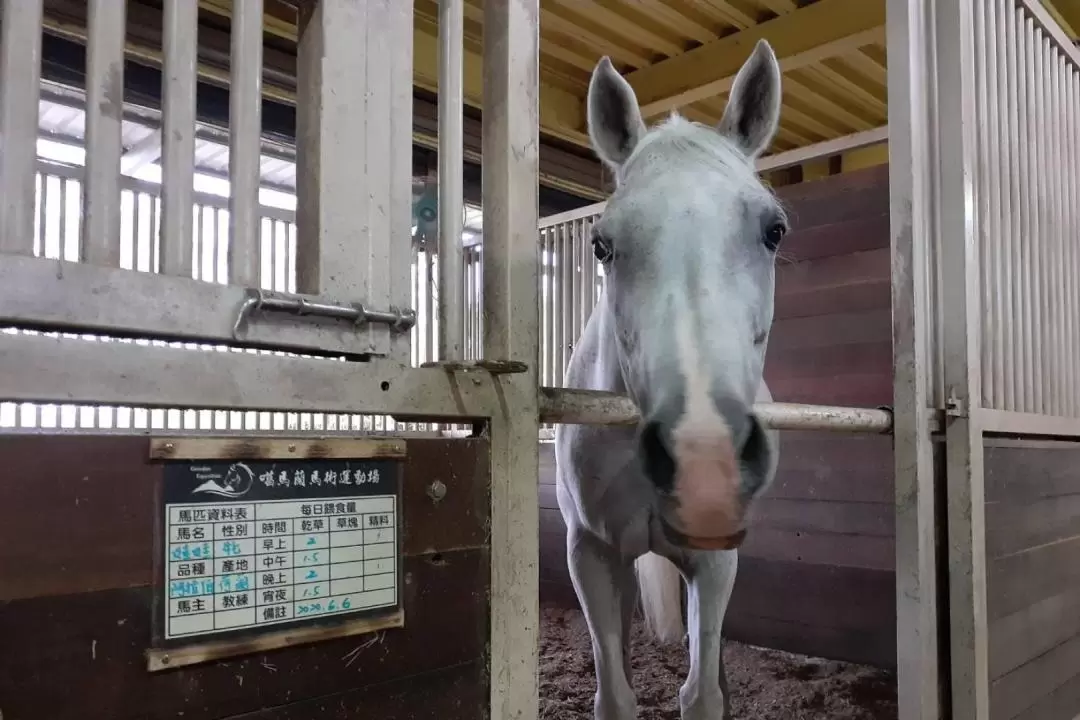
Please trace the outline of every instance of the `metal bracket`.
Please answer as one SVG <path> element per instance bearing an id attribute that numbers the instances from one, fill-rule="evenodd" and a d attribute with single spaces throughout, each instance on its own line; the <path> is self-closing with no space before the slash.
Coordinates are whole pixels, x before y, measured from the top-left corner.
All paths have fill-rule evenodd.
<path id="1" fill-rule="evenodd" d="M 260 312 L 276 312 L 292 314 L 298 316 L 311 316 L 349 321 L 358 328 L 373 323 L 389 324 L 391 331 L 405 332 L 411 329 L 416 321 L 416 311 L 409 309 L 401 310 L 391 307 L 388 311 L 369 310 L 359 303 L 351 305 L 339 305 L 308 300 L 301 296 L 284 296 L 276 294 L 269 294 L 261 289 L 252 288 L 247 290 L 247 295 L 239 310 L 233 329 L 233 338 L 238 340 L 242 328 L 253 314 Z"/>
<path id="2" fill-rule="evenodd" d="M 945 403 L 945 413 L 947 417 L 964 418 L 968 417 L 968 411 L 965 403 L 957 394 L 955 388 L 951 388 L 950 393 Z"/>

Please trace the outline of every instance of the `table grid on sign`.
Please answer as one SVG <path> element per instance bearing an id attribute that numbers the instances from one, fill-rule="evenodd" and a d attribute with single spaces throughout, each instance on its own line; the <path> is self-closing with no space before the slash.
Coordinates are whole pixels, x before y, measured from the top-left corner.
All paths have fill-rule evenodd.
<path id="1" fill-rule="evenodd" d="M 283 500 L 248 503 L 166 505 L 169 538 L 167 575 L 168 597 L 166 639 L 235 630 L 394 606 L 397 600 L 396 533 L 396 496 L 386 495 L 293 501 Z"/>

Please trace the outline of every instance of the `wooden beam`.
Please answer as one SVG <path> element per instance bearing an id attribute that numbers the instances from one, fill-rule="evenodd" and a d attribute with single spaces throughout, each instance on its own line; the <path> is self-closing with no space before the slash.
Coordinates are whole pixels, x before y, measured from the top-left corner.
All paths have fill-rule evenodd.
<path id="1" fill-rule="evenodd" d="M 1070 39 L 1075 42 L 1078 37 L 1077 30 L 1080 26 L 1080 0 L 1041 0 L 1043 4 L 1049 13 L 1062 28 Z"/>
<path id="2" fill-rule="evenodd" d="M 759 39 L 764 38 L 771 43 L 785 73 L 884 39 L 885 5 L 884 0 L 820 0 L 813 4 L 691 50 L 680 55 L 628 74 L 626 78 L 635 90 L 645 116 L 652 117 L 729 90 L 736 74 Z"/>

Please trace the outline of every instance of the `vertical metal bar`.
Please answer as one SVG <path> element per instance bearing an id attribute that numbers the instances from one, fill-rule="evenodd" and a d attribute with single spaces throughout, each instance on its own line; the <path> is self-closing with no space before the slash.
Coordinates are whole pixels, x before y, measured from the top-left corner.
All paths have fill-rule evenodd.
<path id="1" fill-rule="evenodd" d="M 989 341 L 994 328 L 989 315 L 992 310 L 992 290 L 989 285 L 989 263 L 992 256 L 991 244 L 994 225 L 990 220 L 991 209 L 988 180 L 995 174 L 991 158 L 993 142 L 989 136 L 992 107 L 989 103 L 989 80 L 988 76 L 989 52 L 987 47 L 989 40 L 986 3 L 975 3 L 973 10 L 973 42 L 975 81 L 973 91 L 975 98 L 975 113 L 983 120 L 974 126 L 975 151 L 973 161 L 977 204 L 974 208 L 977 232 L 976 238 L 980 248 L 980 265 L 977 269 L 980 303 L 989 311 L 980 315 L 980 331 L 986 341 L 982 343 L 980 362 L 984 378 L 980 403 L 986 407 L 993 407 L 993 391 L 995 384 L 995 377 L 991 369 L 992 359 L 990 354 L 993 344 Z"/>
<path id="2" fill-rule="evenodd" d="M 566 367 L 570 362 L 570 358 L 575 340 L 573 336 L 573 246 L 569 228 L 566 222 L 558 222 L 558 263 L 562 270 L 563 281 L 562 294 L 563 342 L 559 348 L 559 360 L 563 366 L 559 373 L 559 385 L 566 385 Z"/>
<path id="3" fill-rule="evenodd" d="M 120 169 L 122 150 L 123 93 L 123 72 L 126 26 L 126 3 L 113 0 L 90 0 L 87 9 L 87 61 L 85 135 L 85 179 L 82 197 L 81 261 L 109 267 L 120 267 Z"/>
<path id="4" fill-rule="evenodd" d="M 942 285 L 945 390 L 950 416 L 945 435 L 946 445 L 952 712 L 954 720 L 987 720 L 990 714 L 986 583 L 985 502 L 983 470 L 983 441 L 981 425 L 980 338 L 979 248 L 972 235 L 978 230 L 971 194 L 979 190 L 970 183 L 976 168 L 975 127 L 980 124 L 975 99 L 973 0 L 941 0 L 935 10 L 938 145 L 938 165 L 935 199 L 938 211 L 942 277 L 950 279 Z"/>
<path id="5" fill-rule="evenodd" d="M 230 65 L 229 166 L 231 190 L 229 198 L 229 238 L 228 263 L 230 284 L 256 288 L 259 283 L 259 192 L 261 176 L 261 122 L 263 47 L 263 0 L 244 0 L 233 5 Z"/>
<path id="6" fill-rule="evenodd" d="M 943 717 L 942 679 L 938 639 L 939 627 L 937 577 L 938 506 L 928 407 L 930 366 L 926 363 L 934 314 L 929 302 L 928 255 L 934 230 L 931 182 L 935 150 L 931 90 L 935 69 L 932 34 L 928 31 L 930 3 L 905 0 L 887 0 L 888 120 L 890 131 L 890 216 L 894 365 L 894 429 L 898 694 L 900 720 L 938 720 Z"/>
<path id="7" fill-rule="evenodd" d="M 1004 263 L 1004 284 L 1006 300 L 1004 319 L 1007 329 L 1006 340 L 1009 370 L 1007 390 L 1009 410 L 1022 411 L 1025 405 L 1022 319 L 1022 295 L 1020 286 L 1021 256 L 1020 244 L 1023 231 L 1023 209 L 1022 170 L 1024 141 L 1021 108 L 1023 97 L 1021 86 L 1021 38 L 1017 31 L 1016 7 L 1013 0 L 1002 0 L 1006 33 L 1007 116 L 1010 120 L 1009 141 L 1008 145 L 1010 157 L 1009 174 L 1009 213 L 1008 246 Z"/>
<path id="8" fill-rule="evenodd" d="M 1064 313 L 1062 293 L 1061 258 L 1063 222 L 1060 199 L 1060 193 L 1065 180 L 1061 159 L 1060 128 L 1064 121 L 1060 99 L 1060 78 L 1062 61 L 1056 49 L 1047 37 L 1046 46 L 1047 70 L 1047 105 L 1044 109 L 1047 126 L 1047 154 L 1051 169 L 1049 195 L 1049 226 L 1050 234 L 1047 240 L 1048 295 L 1046 320 L 1050 325 L 1049 332 L 1051 343 L 1051 365 L 1053 374 L 1047 386 L 1053 389 L 1048 393 L 1049 407 L 1054 415 L 1063 415 L 1063 403 L 1067 390 L 1065 382 L 1065 364 L 1062 358 L 1062 318 Z"/>
<path id="9" fill-rule="evenodd" d="M 1034 34 L 1033 61 L 1035 88 L 1035 102 L 1033 107 L 1034 145 L 1028 150 L 1035 167 L 1029 179 L 1035 195 L 1035 216 L 1036 230 L 1031 238 L 1033 261 L 1032 271 L 1034 280 L 1033 307 L 1035 350 L 1038 359 L 1035 369 L 1035 396 L 1037 400 L 1035 411 L 1041 414 L 1049 412 L 1048 402 L 1047 383 L 1051 376 L 1050 353 L 1050 339 L 1048 334 L 1046 298 L 1047 294 L 1047 272 L 1046 263 L 1048 240 L 1050 233 L 1048 225 L 1048 205 L 1045 107 L 1047 103 L 1046 94 L 1046 69 L 1044 41 L 1041 31 L 1036 30 Z"/>
<path id="10" fill-rule="evenodd" d="M 182 277 L 192 277 L 192 208 L 194 201 L 194 169 L 196 90 L 196 65 L 198 4 L 187 0 L 165 0 L 163 24 L 164 66 L 162 145 L 162 214 L 161 265 L 163 274 Z"/>
<path id="11" fill-rule="evenodd" d="M 464 38 L 463 0 L 440 0 L 438 32 L 439 50 L 438 121 L 438 208 L 439 226 L 438 241 L 439 333 L 438 344 L 440 360 L 459 361 L 463 356 L 463 296 L 461 283 L 464 247 L 462 242 L 464 201 L 463 194 L 463 47 Z"/>
<path id="12" fill-rule="evenodd" d="M 1080 75 L 1075 67 L 1067 64 L 1066 91 L 1067 125 L 1065 134 L 1068 146 L 1066 156 L 1068 185 L 1065 205 L 1068 218 L 1066 226 L 1066 251 L 1067 255 L 1065 276 L 1067 283 L 1065 310 L 1067 322 L 1067 345 L 1069 374 L 1069 416 L 1074 417 L 1080 416 L 1080 369 L 1077 364 L 1080 357 L 1080 282 L 1076 276 L 1080 266 L 1080 200 L 1080 181 L 1074 169 L 1080 168 L 1080 114 L 1077 110 L 1080 99 Z"/>
<path id="13" fill-rule="evenodd" d="M 1012 261 L 1011 255 L 1015 240 L 1013 224 L 1017 211 L 1015 203 L 1015 186 L 1016 146 L 1013 138 L 1017 126 L 1013 109 L 1015 105 L 1015 77 L 1010 69 L 1015 61 L 1015 40 L 1012 34 L 1012 0 L 996 0 L 997 22 L 997 45 L 993 54 L 996 64 L 996 77 L 999 130 L 998 140 L 1001 150 L 1000 174 L 997 180 L 999 188 L 998 204 L 1000 229 L 998 250 L 993 281 L 997 290 L 995 297 L 995 315 L 999 328 L 995 352 L 999 357 L 998 371 L 1000 375 L 1000 409 L 1016 410 L 1015 376 L 1017 371 L 1014 359 L 1013 333 L 1014 329 L 1013 290 L 1011 285 Z"/>
<path id="14" fill-rule="evenodd" d="M 1018 238 L 1019 258 L 1017 266 L 1018 272 L 1019 311 L 1016 321 L 1020 329 L 1020 346 L 1022 350 L 1022 412 L 1035 412 L 1033 377 L 1036 373 L 1031 311 L 1031 238 L 1035 231 L 1033 219 L 1034 207 L 1034 189 L 1030 181 L 1034 155 L 1030 149 L 1033 145 L 1031 124 L 1033 113 L 1031 69 L 1032 59 L 1031 27 L 1022 13 L 1017 13 L 1018 63 L 1018 116 L 1021 126 L 1021 165 L 1019 174 L 1021 194 L 1021 230 Z"/>
<path id="15" fill-rule="evenodd" d="M 4 139 L 3 160 L 0 164 L 0 253 L 33 255 L 36 157 L 36 142 L 38 135 L 43 0 L 4 0 L 0 36 L 0 136 Z"/>
<path id="16" fill-rule="evenodd" d="M 524 361 L 528 371 L 499 379 L 504 400 L 502 412 L 491 419 L 491 501 L 490 720 L 535 720 L 538 716 L 538 433 L 537 378 L 538 328 L 536 231 L 538 226 L 539 68 L 539 0 L 507 0 L 484 3 L 483 72 L 483 201 L 485 245 L 484 250 L 484 357 Z"/>

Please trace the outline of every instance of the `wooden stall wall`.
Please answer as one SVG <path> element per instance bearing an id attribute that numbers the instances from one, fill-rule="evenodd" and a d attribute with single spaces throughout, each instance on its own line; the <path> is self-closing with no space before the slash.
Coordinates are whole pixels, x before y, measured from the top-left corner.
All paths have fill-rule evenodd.
<path id="1" fill-rule="evenodd" d="M 991 682 L 991 720 L 1070 720 L 1080 715 L 1080 443 L 1040 442 L 987 439 L 984 466 L 986 489 L 986 545 L 988 574 L 989 662 Z"/>
<path id="2" fill-rule="evenodd" d="M 487 440 L 409 440 L 403 492 L 404 628 L 322 642 L 150 674 L 143 653 L 150 639 L 155 481 L 162 469 L 148 462 L 148 438 L 114 436 L 0 435 L 0 714 L 5 720 L 164 719 L 244 718 L 248 720 L 293 720 L 374 717 L 397 720 L 479 720 L 489 714 L 486 651 L 488 634 L 489 554 L 487 542 L 489 468 Z M 435 479 L 445 483 L 448 493 L 436 503 L 426 493 Z"/>
<path id="3" fill-rule="evenodd" d="M 740 555 L 739 573 L 725 628 L 729 638 L 775 648 L 890 667 L 895 665 L 893 457 L 890 437 L 786 432 L 781 437 L 781 463 L 776 483 L 760 504 L 759 516 Z M 785 240 L 777 268 L 776 314 L 768 351 L 766 378 L 777 401 L 876 407 L 892 404 L 892 366 L 888 167 L 882 166 L 779 189 L 778 194 L 788 210 L 793 230 Z M 543 445 L 541 461 L 541 589 L 546 602 L 575 603 L 565 560 L 565 530 L 555 501 L 553 446 Z"/>

